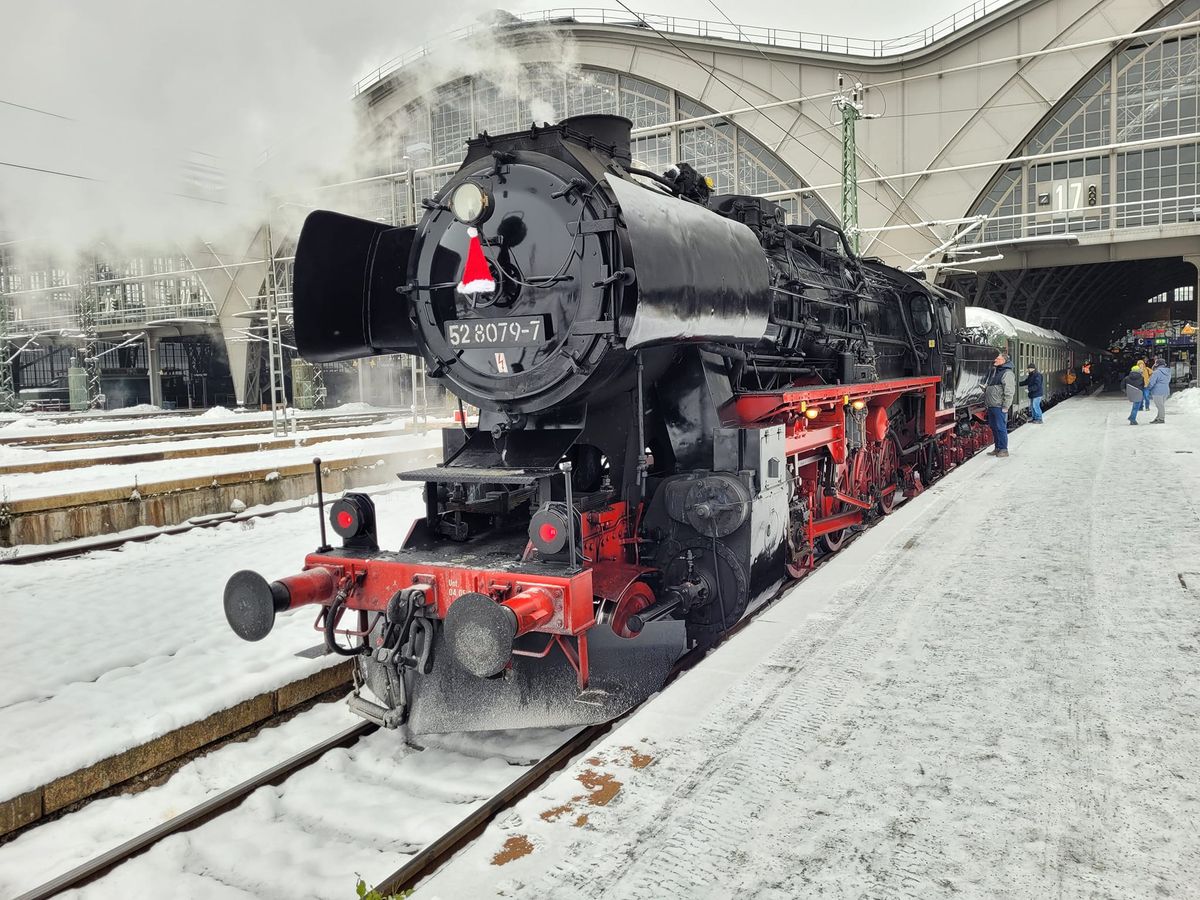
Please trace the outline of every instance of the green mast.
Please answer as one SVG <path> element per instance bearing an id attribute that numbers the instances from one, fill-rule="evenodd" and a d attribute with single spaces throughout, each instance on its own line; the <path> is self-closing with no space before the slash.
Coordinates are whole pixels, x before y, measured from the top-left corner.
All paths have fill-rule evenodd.
<path id="1" fill-rule="evenodd" d="M 856 123 L 863 115 L 863 85 L 856 81 L 849 96 L 844 91 L 844 75 L 837 74 L 839 93 L 833 102 L 841 113 L 842 123 L 841 210 L 842 226 L 856 255 L 860 252 L 856 136 Z"/>

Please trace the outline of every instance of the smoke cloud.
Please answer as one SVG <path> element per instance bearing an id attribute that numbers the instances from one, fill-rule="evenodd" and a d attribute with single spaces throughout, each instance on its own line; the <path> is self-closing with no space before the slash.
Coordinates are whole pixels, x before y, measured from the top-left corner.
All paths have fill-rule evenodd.
<path id="1" fill-rule="evenodd" d="M 65 253 L 103 242 L 121 246 L 177 244 L 262 219 L 268 198 L 355 174 L 363 142 L 352 94 L 355 79 L 399 54 L 479 16 L 486 2 L 457 3 L 458 21 L 448 18 L 445 6 L 378 0 L 334 4 L 319 0 L 260 0 L 251 4 L 234 0 L 167 4 L 138 0 L 106 3 L 0 0 L 0 16 L 8 36 L 0 67 L 0 230 L 11 238 L 34 238 Z"/>

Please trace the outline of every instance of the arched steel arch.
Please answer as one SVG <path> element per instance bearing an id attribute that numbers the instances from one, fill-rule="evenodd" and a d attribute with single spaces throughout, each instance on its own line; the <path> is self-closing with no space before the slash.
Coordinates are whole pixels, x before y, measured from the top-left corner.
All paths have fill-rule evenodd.
<path id="1" fill-rule="evenodd" d="M 817 99 L 792 102 L 764 113 L 752 111 L 729 117 L 772 150 L 809 185 L 834 184 L 840 176 L 839 132 L 831 121 L 828 95 L 840 71 L 873 87 L 868 94 L 868 112 L 882 112 L 882 118 L 861 123 L 859 132 L 860 178 L 968 164 L 1007 157 L 1112 49 L 1105 44 L 1049 55 L 1031 55 L 1047 49 L 1132 31 L 1164 9 L 1157 0 L 1018 0 L 917 51 L 894 57 L 865 58 L 673 33 L 669 43 L 649 28 L 569 21 L 548 22 L 535 31 L 523 29 L 498 43 L 524 63 L 561 59 L 565 45 L 579 64 L 607 68 L 672 88 L 718 111 L 824 94 Z M 996 169 L 978 168 L 861 187 L 860 220 L 865 228 L 960 217 L 986 188 Z M 363 96 L 383 113 L 416 97 L 429 82 L 428 69 L 437 64 L 437 52 L 422 58 L 420 70 L 411 66 L 381 80 Z M 869 239 L 865 249 L 897 264 L 921 257 L 940 241 L 942 234 L 925 229 L 888 232 L 885 242 Z M 1013 62 L 963 69 L 978 62 L 1011 57 Z M 825 202 L 836 209 L 836 190 L 823 193 Z"/>

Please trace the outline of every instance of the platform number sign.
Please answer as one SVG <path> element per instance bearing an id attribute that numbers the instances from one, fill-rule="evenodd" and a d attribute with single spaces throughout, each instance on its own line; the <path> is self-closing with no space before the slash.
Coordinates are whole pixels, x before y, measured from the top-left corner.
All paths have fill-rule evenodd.
<path id="1" fill-rule="evenodd" d="M 1098 184 L 1087 180 L 1062 179 L 1038 186 L 1037 203 L 1040 220 L 1058 219 L 1081 216 L 1086 217 L 1101 215 L 1101 202 Z"/>

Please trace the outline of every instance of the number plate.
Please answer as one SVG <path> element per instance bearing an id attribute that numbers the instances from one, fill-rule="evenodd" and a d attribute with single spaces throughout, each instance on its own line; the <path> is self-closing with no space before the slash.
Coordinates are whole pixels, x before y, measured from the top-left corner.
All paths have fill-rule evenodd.
<path id="1" fill-rule="evenodd" d="M 477 319 L 446 322 L 444 326 L 446 340 L 452 348 L 483 348 L 532 346 L 544 342 L 544 316 L 529 317 Z"/>

